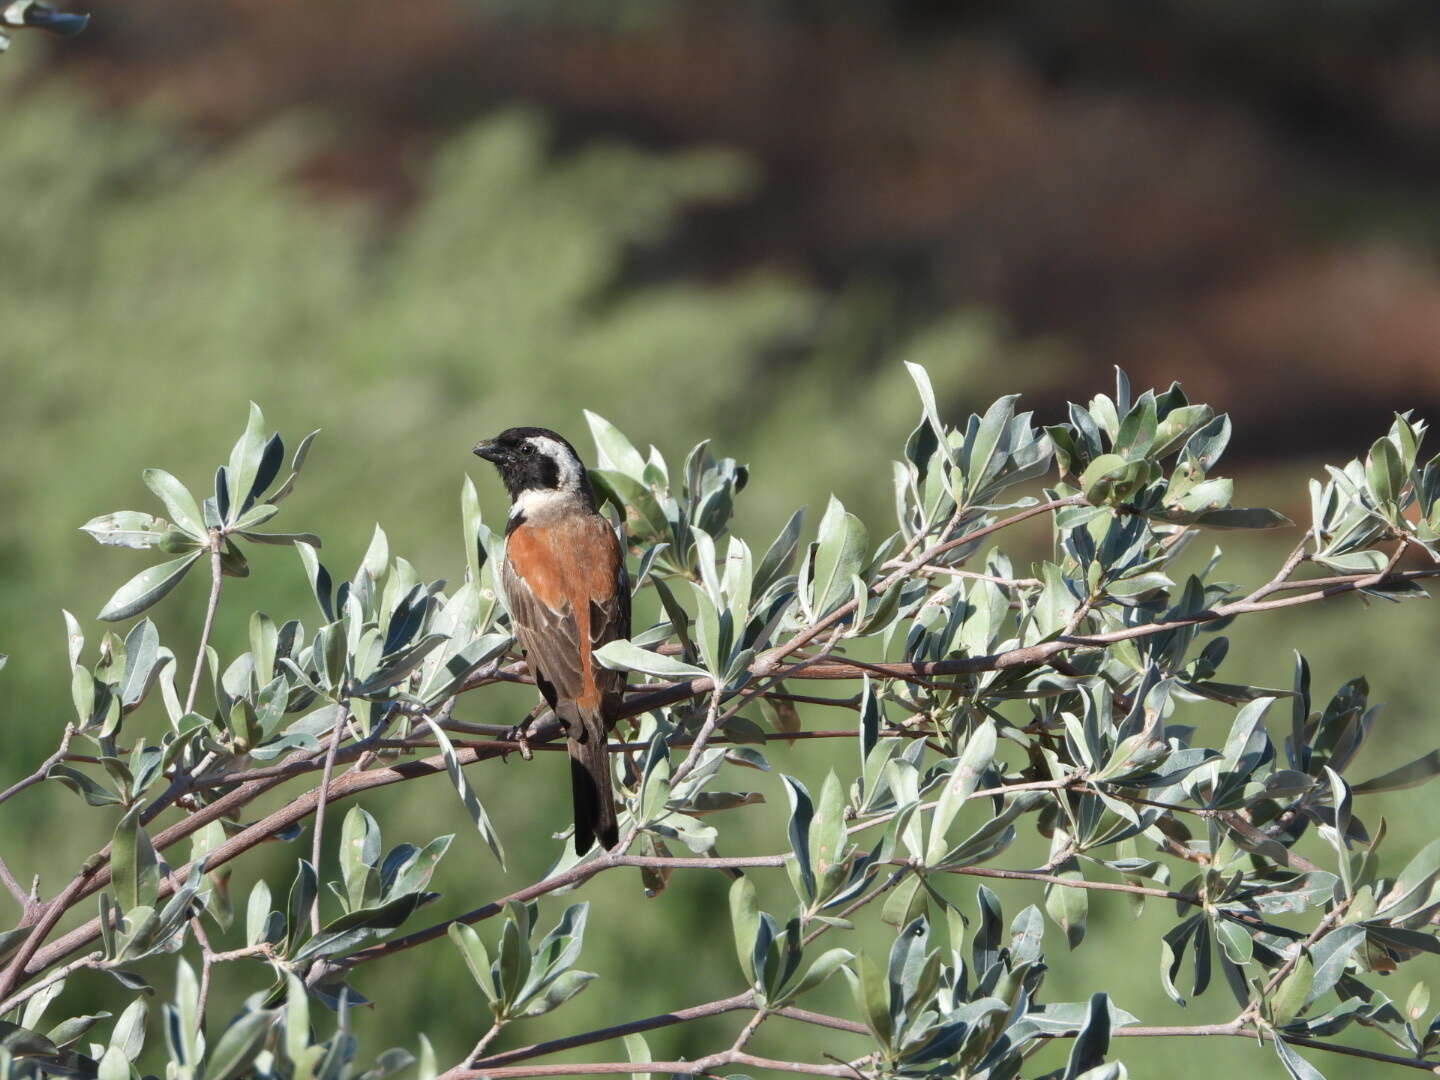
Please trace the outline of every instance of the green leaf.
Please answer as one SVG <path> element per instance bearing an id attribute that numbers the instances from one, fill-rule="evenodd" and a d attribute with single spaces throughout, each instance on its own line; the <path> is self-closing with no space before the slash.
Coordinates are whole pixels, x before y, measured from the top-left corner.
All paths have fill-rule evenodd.
<path id="1" fill-rule="evenodd" d="M 1366 481 L 1377 501 L 1384 508 L 1393 508 L 1405 481 L 1405 471 L 1394 443 L 1387 437 L 1382 437 L 1373 444 L 1366 463 Z"/>
<path id="2" fill-rule="evenodd" d="M 710 592 L 705 588 L 690 582 L 696 601 L 695 639 L 700 657 L 708 672 L 713 673 L 717 680 L 723 679 L 730 642 L 721 640 L 721 623 L 718 607 Z M 705 535 L 697 530 L 697 536 Z"/>
<path id="3" fill-rule="evenodd" d="M 286 985 L 284 1017 L 284 1047 L 286 1055 L 294 1066 L 297 1076 L 314 1077 L 313 1063 L 320 1055 L 318 1047 L 312 1048 L 310 1044 L 310 1014 L 308 993 L 304 984 L 293 971 L 287 970 L 284 974 L 284 981 Z"/>
<path id="4" fill-rule="evenodd" d="M 118 589 L 110 598 L 97 616 L 101 621 L 123 621 L 154 605 L 176 586 L 203 553 L 198 550 L 192 553 L 147 569 L 136 575 Z"/>
<path id="5" fill-rule="evenodd" d="M 445 634 L 428 634 L 418 642 L 397 652 L 385 659 L 373 673 L 355 688 L 355 693 L 360 696 L 372 696 L 403 681 L 420 668 L 427 656 L 438 647 L 450 640 Z"/>
<path id="6" fill-rule="evenodd" d="M 377 580 L 383 577 L 389 564 L 389 545 L 385 532 L 377 521 L 374 527 L 370 543 L 362 559 L 361 569 L 373 579 Z"/>
<path id="7" fill-rule="evenodd" d="M 208 1057 L 204 1074 L 206 1080 L 227 1080 L 240 1074 L 251 1064 L 262 1047 L 275 1015 L 267 1010 L 256 1010 L 243 1015 L 230 1025 L 222 1035 L 218 1043 Z"/>
<path id="8" fill-rule="evenodd" d="M 1095 458 L 1085 470 L 1080 479 L 1080 485 L 1088 501 L 1095 504 L 1121 502 L 1133 495 L 1136 485 L 1146 476 L 1147 468 L 1143 460 L 1134 461 L 1114 453 L 1106 453 Z"/>
<path id="9" fill-rule="evenodd" d="M 1083 888 L 1057 885 L 1048 882 L 1045 887 L 1044 905 L 1046 912 L 1065 934 L 1068 947 L 1073 950 L 1081 944 L 1085 935 L 1088 915 L 1088 892 Z M 1068 880 L 1085 881 L 1084 876 L 1076 859 L 1072 856 L 1061 863 L 1053 872 L 1058 876 Z"/>
<path id="10" fill-rule="evenodd" d="M 175 1009 L 178 1020 L 177 1045 L 184 1051 L 184 1063 L 197 1064 L 201 1054 L 202 1038 L 198 1005 L 199 985 L 192 967 L 183 958 L 178 961 L 176 970 Z"/>
<path id="11" fill-rule="evenodd" d="M 803 508 L 794 512 L 761 559 L 753 580 L 754 595 L 762 597 L 768 588 L 790 571 L 798 547 L 804 512 Z"/>
<path id="12" fill-rule="evenodd" d="M 1188 462 L 1203 475 L 1207 473 L 1223 454 L 1231 435 L 1231 424 L 1228 414 L 1220 414 L 1213 419 L 1188 439 L 1180 456 L 1181 462 Z"/>
<path id="13" fill-rule="evenodd" d="M 1431 886 L 1440 874 L 1440 838 L 1429 843 L 1415 855 L 1398 876 L 1392 886 L 1376 903 L 1376 911 L 1396 917 L 1392 910 L 1398 907 L 1409 907 L 1404 903 L 1412 898 L 1421 901 L 1428 895 Z"/>
<path id="14" fill-rule="evenodd" d="M 139 825 L 139 818 L 142 808 L 138 803 L 122 817 L 113 835 L 111 860 L 113 889 L 123 911 L 128 911 L 143 904 L 153 904 L 157 896 L 159 882 L 158 859 L 146 833 Z"/>
<path id="15" fill-rule="evenodd" d="M 629 639 L 618 639 L 608 643 L 593 653 L 595 659 L 608 669 L 634 671 L 670 679 L 686 679 L 709 676 L 709 672 L 701 668 L 684 662 L 671 656 L 650 652 L 635 645 Z"/>
<path id="16" fill-rule="evenodd" d="M 91 806 L 118 805 L 122 800 L 118 795 L 102 787 L 88 776 L 69 766 L 57 763 L 47 771 L 45 779 L 58 781 L 78 794 Z"/>
<path id="17" fill-rule="evenodd" d="M 57 1046 L 63 1049 L 78 1040 L 100 1020 L 109 1018 L 112 1014 L 107 1011 L 95 1014 L 88 1014 L 72 1017 L 60 1023 L 46 1033 L 46 1037 Z"/>
<path id="18" fill-rule="evenodd" d="M 422 848 L 417 849 L 412 845 L 403 845 L 393 850 L 385 859 L 381 868 L 381 890 L 386 899 L 423 890 L 428 884 L 439 862 L 443 858 L 454 838 L 453 834 L 446 834 L 432 840 Z"/>
<path id="19" fill-rule="evenodd" d="M 130 1080 L 131 1075 L 130 1062 L 119 1048 L 113 1045 L 107 1048 L 100 1060 L 97 1074 L 97 1080 Z"/>
<path id="20" fill-rule="evenodd" d="M 79 528 L 101 544 L 139 549 L 147 549 L 158 544 L 168 527 L 166 522 L 147 513 L 135 511 L 119 511 L 95 517 Z"/>
<path id="21" fill-rule="evenodd" d="M 233 526 L 231 531 L 243 536 L 252 531 L 272 518 L 278 513 L 279 508 L 269 503 L 261 503 L 253 506 L 238 517 Z"/>
<path id="22" fill-rule="evenodd" d="M 935 394 L 927 371 L 921 364 L 905 361 L 905 366 L 916 386 L 922 405 L 924 416 L 928 421 L 940 445 L 948 449 L 944 426 L 940 419 Z"/>
<path id="23" fill-rule="evenodd" d="M 1295 965 L 1276 988 L 1268 1003 L 1271 1020 L 1276 1026 L 1283 1026 L 1296 1017 L 1310 998 L 1310 992 L 1315 976 L 1315 969 L 1310 956 L 1304 955 Z"/>
<path id="24" fill-rule="evenodd" d="M 50 1004 L 63 992 L 66 980 L 62 979 L 42 988 L 27 1002 L 20 1018 L 20 1026 L 28 1029 L 37 1030 Z"/>
<path id="25" fill-rule="evenodd" d="M 1225 918 L 1216 918 L 1215 923 L 1216 937 L 1230 962 L 1238 967 L 1250 962 L 1254 953 L 1254 942 L 1252 936 L 1241 926 Z"/>
<path id="26" fill-rule="evenodd" d="M 841 882 L 846 868 L 844 857 L 848 838 L 844 814 L 844 799 L 839 779 L 831 769 L 823 783 L 819 801 L 809 827 L 808 844 L 812 872 L 821 896 L 828 897 Z"/>
<path id="27" fill-rule="evenodd" d="M 227 521 L 233 523 L 251 504 L 255 494 L 253 490 L 263 452 L 266 446 L 263 414 L 255 403 L 251 401 L 246 429 L 232 449 L 227 468 L 227 478 L 230 494 L 230 502 Z"/>
<path id="28" fill-rule="evenodd" d="M 295 547 L 302 561 L 314 595 L 327 621 L 333 621 L 335 617 L 332 596 L 332 579 L 327 569 L 319 561 L 314 545 L 306 543 L 296 542 Z"/>
<path id="29" fill-rule="evenodd" d="M 1111 1020 L 1107 994 L 1096 993 L 1091 996 L 1086 1020 L 1074 1042 L 1062 1080 L 1077 1080 L 1085 1072 L 1103 1064 L 1103 1060 L 1109 1049 Z"/>
<path id="30" fill-rule="evenodd" d="M 445 763 L 448 776 L 473 823 L 503 869 L 505 865 L 503 846 L 482 804 L 469 783 L 459 763 L 456 752 L 446 733 L 427 712 L 423 717 L 438 745 Z"/>
<path id="31" fill-rule="evenodd" d="M 1425 982 L 1421 981 L 1415 984 L 1407 998 L 1405 1009 L 1405 1014 L 1412 1022 L 1420 1020 L 1427 1013 L 1430 1000 L 1430 991 L 1428 986 Z"/>
<path id="32" fill-rule="evenodd" d="M 788 836 L 796 858 L 787 864 L 802 899 L 808 902 L 815 899 L 817 891 L 810 849 L 810 828 L 814 813 L 813 802 L 804 785 L 798 780 L 785 774 L 782 778 L 791 810 L 787 828 Z"/>
<path id="33" fill-rule="evenodd" d="M 932 820 L 925 860 L 928 866 L 937 864 L 948 849 L 946 833 L 963 805 L 977 788 L 981 775 L 993 760 L 997 742 L 996 730 L 993 720 L 987 717 L 971 734 L 940 796 Z"/>
<path id="34" fill-rule="evenodd" d="M 146 1032 L 145 1028 L 148 1011 L 148 1002 L 143 996 L 133 1000 L 122 1013 L 113 1028 L 109 1045 L 111 1049 L 118 1050 L 126 1062 L 133 1062 L 138 1058 L 144 1046 Z"/>
<path id="35" fill-rule="evenodd" d="M 258 945 L 267 940 L 272 906 L 271 890 L 265 880 L 262 878 L 257 880 L 248 898 L 246 920 L 246 945 L 252 947 Z"/>
<path id="36" fill-rule="evenodd" d="M 1196 518 L 1194 524 L 1204 528 L 1225 529 L 1258 530 L 1293 527 L 1293 521 L 1277 511 L 1266 508 L 1236 508 L 1232 507 L 1207 511 Z"/>
<path id="37" fill-rule="evenodd" d="M 1309 1062 L 1302 1058 L 1280 1037 L 1274 1037 L 1273 1043 L 1274 1048 L 1289 1076 L 1295 1080 L 1325 1080 L 1324 1076 L 1313 1066 Z"/>
<path id="38" fill-rule="evenodd" d="M 1144 459 L 1151 451 L 1156 440 L 1158 428 L 1156 404 L 1153 392 L 1147 392 L 1136 403 L 1122 422 L 1115 440 L 1114 451 L 1129 461 Z"/>
<path id="39" fill-rule="evenodd" d="M 633 1063 L 646 1062 L 653 1060 L 649 1046 L 643 1035 L 636 1033 L 624 1035 L 624 1043 L 628 1060 Z M 651 1080 L 653 1074 L 648 1073 L 631 1073 L 631 1080 Z"/>
<path id="40" fill-rule="evenodd" d="M 1174 449 L 1193 433 L 1212 420 L 1214 413 L 1210 405 L 1183 405 L 1170 411 L 1159 423 L 1155 441 L 1154 452 L 1155 456 L 1162 456 Z"/>
<path id="41" fill-rule="evenodd" d="M 462 486 L 461 505 L 462 532 L 466 559 L 466 583 L 479 583 L 480 569 L 485 559 L 485 553 L 481 535 L 483 526 L 477 491 L 472 479 L 467 475 Z"/>
<path id="42" fill-rule="evenodd" d="M 317 878 L 315 870 L 307 859 L 298 859 L 297 872 L 288 898 L 286 935 L 287 951 L 293 952 L 308 932 L 311 907 L 317 896 Z"/>
<path id="43" fill-rule="evenodd" d="M 890 1005 L 890 992 L 884 972 L 863 954 L 857 958 L 855 974 L 850 980 L 857 1007 L 872 1033 L 884 1047 L 889 1047 L 893 1032 Z"/>
<path id="44" fill-rule="evenodd" d="M 606 419 L 588 410 L 583 411 L 595 443 L 597 455 L 596 461 L 598 469 L 616 471 L 638 480 L 643 480 L 645 468 L 644 458 L 628 439 Z"/>
<path id="45" fill-rule="evenodd" d="M 1391 771 L 1351 787 L 1352 794 L 1365 794 L 1404 789 L 1427 782 L 1440 773 L 1440 749 L 1432 751 L 1424 756 Z"/>
<path id="46" fill-rule="evenodd" d="M 278 546 L 289 546 L 293 544 L 302 544 L 317 549 L 322 546 L 320 537 L 312 533 L 264 533 L 245 530 L 236 532 L 235 534 L 253 542 Z"/>
<path id="47" fill-rule="evenodd" d="M 537 996 L 528 1000 L 520 1015 L 527 1017 L 534 1017 L 542 1015 L 560 1006 L 575 996 L 597 977 L 594 973 L 577 970 L 568 970 L 559 975 Z"/>
<path id="48" fill-rule="evenodd" d="M 179 480 L 164 470 L 156 468 L 148 468 L 142 471 L 144 482 L 165 504 L 171 520 L 176 526 L 202 542 L 208 538 L 208 532 L 201 511 L 193 496 Z"/>
<path id="49" fill-rule="evenodd" d="M 854 954 L 843 948 L 836 947 L 827 951 L 815 960 L 805 974 L 790 992 L 785 995 L 785 1000 L 789 1001 L 813 989 L 821 984 L 843 965 L 854 959 Z"/>
<path id="50" fill-rule="evenodd" d="M 1174 981 L 1183 961 L 1186 946 L 1204 919 L 1204 915 L 1194 915 L 1183 920 L 1164 934 L 1161 939 L 1161 971 L 1162 985 L 1170 999 L 1182 1007 L 1186 1005 L 1186 999 L 1179 993 Z"/>
<path id="51" fill-rule="evenodd" d="M 293 490 L 295 483 L 308 455 L 311 445 L 320 432 L 319 428 L 305 435 L 298 446 L 292 459 L 291 473 L 280 487 L 269 498 L 269 502 L 277 504 L 290 494 Z"/>
<path id="52" fill-rule="evenodd" d="M 832 495 L 826 513 L 819 526 L 813 564 L 813 580 L 809 591 L 811 618 L 822 618 L 849 600 L 852 595 L 852 579 L 863 569 L 869 534 L 864 525 L 855 515 L 847 513 L 840 501 Z"/>
<path id="53" fill-rule="evenodd" d="M 473 928 L 460 922 L 452 922 L 447 931 L 449 937 L 459 950 L 472 977 L 491 1003 L 499 1002 L 501 994 L 500 988 L 495 981 L 490 959 L 482 940 Z"/>
<path id="54" fill-rule="evenodd" d="M 146 619 L 136 624 L 127 635 L 125 642 L 125 666 L 120 688 L 120 697 L 123 707 L 132 708 L 140 703 L 152 684 L 162 662 L 158 632 L 150 620 Z"/>
<path id="55" fill-rule="evenodd" d="M 438 1080 L 438 1067 L 435 1053 L 429 1039 L 421 1032 L 418 1036 L 420 1044 L 420 1052 L 416 1080 Z"/>
<path id="56" fill-rule="evenodd" d="M 1313 977 L 1302 1007 L 1307 1007 L 1335 986 L 1344 973 L 1349 958 L 1365 939 L 1365 928 L 1359 924 L 1348 924 L 1339 927 L 1327 934 L 1311 947 L 1310 955 L 1313 965 Z"/>
<path id="57" fill-rule="evenodd" d="M 759 978 L 753 964 L 754 946 L 760 923 L 755 884 L 750 876 L 741 876 L 733 881 L 729 891 L 729 902 L 733 934 L 740 968 L 750 985 L 755 985 Z"/>
<path id="58" fill-rule="evenodd" d="M 498 958 L 499 984 L 502 990 L 502 1000 L 508 1005 L 516 1001 L 530 974 L 533 959 L 530 947 L 532 906 L 513 901 L 507 904 L 507 917 L 503 928 Z"/>
<path id="59" fill-rule="evenodd" d="M 912 874 L 889 892 L 882 909 L 881 919 L 885 923 L 900 929 L 928 912 L 929 893 L 924 887 L 924 882 L 918 874 Z"/>
<path id="60" fill-rule="evenodd" d="M 367 908 L 379 899 L 380 881 L 378 866 L 380 859 L 380 830 L 372 815 L 357 805 L 348 811 L 342 825 L 339 855 L 349 910 Z"/>

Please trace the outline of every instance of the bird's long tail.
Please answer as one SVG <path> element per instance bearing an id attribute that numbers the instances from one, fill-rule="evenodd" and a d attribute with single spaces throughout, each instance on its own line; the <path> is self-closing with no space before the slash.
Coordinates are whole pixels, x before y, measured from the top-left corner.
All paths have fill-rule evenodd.
<path id="1" fill-rule="evenodd" d="M 577 722 L 570 722 L 567 743 L 570 758 L 574 819 L 575 823 L 574 844 L 577 854 L 584 854 L 597 839 L 603 849 L 611 849 L 619 842 L 617 812 L 612 792 L 609 756 L 606 749 L 607 727 L 600 712 L 580 709 Z"/>

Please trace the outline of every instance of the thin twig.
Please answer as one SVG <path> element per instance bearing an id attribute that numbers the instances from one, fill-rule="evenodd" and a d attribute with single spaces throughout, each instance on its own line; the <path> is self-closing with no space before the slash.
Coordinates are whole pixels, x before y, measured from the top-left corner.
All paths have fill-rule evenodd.
<path id="1" fill-rule="evenodd" d="M 103 953 L 95 951 L 57 969 L 38 981 L 0 1003 L 0 1015 L 7 1013 L 25 1002 L 42 990 L 65 978 L 75 971 L 84 968 L 97 968 L 103 966 L 105 962 Z"/>
<path id="2" fill-rule="evenodd" d="M 901 866 L 892 872 L 885 881 L 866 894 L 858 898 L 840 911 L 838 917 L 844 919 L 868 904 L 898 884 L 910 870 L 910 866 Z M 833 923 L 821 923 L 803 939 L 803 946 L 807 947 L 831 928 Z"/>
<path id="3" fill-rule="evenodd" d="M 32 902 L 29 895 L 14 877 L 4 859 L 0 856 L 0 881 L 21 906 L 22 914 L 22 923 L 31 913 Z"/>
<path id="4" fill-rule="evenodd" d="M 853 1078 L 853 1071 L 845 1065 L 825 1065 L 764 1058 L 741 1051 L 731 1050 L 705 1056 L 694 1061 L 670 1061 L 579 1063 L 555 1065 L 522 1065 L 503 1067 L 484 1066 L 483 1070 L 457 1067 L 441 1074 L 440 1080 L 501 1080 L 512 1077 L 557 1077 L 652 1072 L 697 1076 L 705 1075 L 718 1066 L 736 1064 L 777 1071 L 810 1075 Z"/>
<path id="5" fill-rule="evenodd" d="M 45 779 L 53 766 L 65 759 L 71 742 L 76 732 L 73 724 L 67 724 L 64 729 L 59 746 L 39 767 L 27 776 L 11 785 L 0 793 L 0 805 L 29 787 Z"/>
<path id="6" fill-rule="evenodd" d="M 1007 578 L 979 572 L 941 565 L 926 564 L 915 568 L 914 572 L 930 575 L 946 575 L 990 582 L 1007 587 L 1037 587 L 1044 583 L 1037 578 Z M 883 564 L 884 569 L 895 569 L 905 565 L 893 559 Z"/>
<path id="7" fill-rule="evenodd" d="M 487 1047 L 501 1031 L 505 1025 L 504 1021 L 497 1018 L 486 1032 L 480 1038 L 467 1057 L 466 1062 L 471 1064 L 480 1059 Z"/>
<path id="8" fill-rule="evenodd" d="M 568 1036 L 501 1052 L 471 1063 L 471 1068 L 485 1068 L 518 1062 L 628 1035 L 648 1031 L 751 1007 L 754 1000 L 753 992 L 747 992 L 683 1009 L 679 1009 L 638 1020 Z M 445 1073 L 439 1080 L 444 1080 L 452 1074 Z"/>
<path id="9" fill-rule="evenodd" d="M 91 877 L 99 868 L 88 860 L 62 891 L 47 904 L 35 925 L 0 978 L 0 997 L 9 997 L 14 991 L 25 972 L 28 964 L 48 935 L 71 905 L 77 900 Z M 99 935 L 98 920 L 94 920 L 96 927 L 95 937 Z M 49 966 L 49 963 L 40 965 L 39 971 Z"/>
<path id="10" fill-rule="evenodd" d="M 1256 995 L 1233 1022 L 1239 1026 L 1259 1017 L 1261 1008 L 1275 990 L 1311 947 L 1332 928 L 1350 906 L 1353 896 L 1340 902 L 1325 916 L 1304 941 L 1297 944 L 1286 959 L 1275 971 Z"/>
<path id="11" fill-rule="evenodd" d="M 714 732 L 720 720 L 720 706 L 724 688 L 717 684 L 711 691 L 704 721 L 698 731 L 687 755 L 673 774 L 671 782 L 672 786 L 693 770 L 695 763 L 703 752 L 709 739 Z"/>
<path id="12" fill-rule="evenodd" d="M 200 638 L 184 708 L 185 713 L 193 712 L 200 680 L 220 598 L 223 580 L 223 570 L 221 558 L 221 536 L 219 530 L 211 529 L 209 536 L 210 560 L 212 575 L 212 581 Z"/>
<path id="13" fill-rule="evenodd" d="M 761 1024 L 769 1017 L 770 1013 L 768 1009 L 762 1008 L 757 1010 L 738 1033 L 730 1049 L 734 1052 L 742 1051 Z"/>
<path id="14" fill-rule="evenodd" d="M 212 581 L 198 646 L 183 711 L 186 715 L 194 711 L 201 675 L 207 655 L 207 648 L 212 633 L 220 599 L 223 581 L 223 567 L 221 558 L 222 532 L 213 528 L 208 535 Z M 191 776 L 204 770 L 213 757 L 213 752 L 206 754 L 192 771 L 179 760 L 174 765 L 169 784 L 164 792 L 141 812 L 140 822 L 145 825 L 182 795 Z"/>
<path id="15" fill-rule="evenodd" d="M 211 984 L 212 969 L 215 963 L 215 953 L 202 923 L 202 916 L 197 914 L 190 921 L 191 929 L 202 951 L 202 966 L 196 1011 L 197 1023 L 203 1033 L 204 1021 Z"/>
<path id="16" fill-rule="evenodd" d="M 316 873 L 320 873 L 326 807 L 339 744 L 348 719 L 348 705 L 338 705 L 336 713 L 336 719 L 325 755 L 322 777 L 317 798 L 312 843 L 312 864 Z M 310 918 L 312 933 L 318 934 L 321 928 L 319 904 L 319 890 L 311 903 Z"/>
<path id="17" fill-rule="evenodd" d="M 774 1015 L 819 1026 L 860 1035 L 871 1035 L 870 1031 L 864 1024 L 835 1017 L 792 1006 L 787 1006 L 772 1010 Z"/>
<path id="18" fill-rule="evenodd" d="M 718 707 L 722 699 L 722 687 L 716 686 L 712 691 L 711 702 L 704 725 L 696 736 L 686 757 L 672 775 L 671 782 L 672 787 L 686 777 L 697 765 L 708 741 L 715 729 L 736 715 L 753 698 L 761 695 L 768 689 L 780 684 L 785 676 L 773 675 L 762 685 L 745 687 L 735 694 L 735 699 L 724 713 L 718 713 Z M 844 628 L 837 625 L 818 653 L 786 668 L 786 675 L 799 671 L 828 658 L 830 647 Z"/>

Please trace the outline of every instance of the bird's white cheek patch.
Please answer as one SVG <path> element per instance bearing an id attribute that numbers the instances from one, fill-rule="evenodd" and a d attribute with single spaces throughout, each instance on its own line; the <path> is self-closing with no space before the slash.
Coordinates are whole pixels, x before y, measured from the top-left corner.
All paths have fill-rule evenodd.
<path id="1" fill-rule="evenodd" d="M 545 436 L 534 436 L 529 440 L 539 452 L 555 462 L 558 472 L 558 490 L 565 492 L 573 492 L 579 489 L 582 477 L 580 468 L 572 453 L 560 442 Z"/>

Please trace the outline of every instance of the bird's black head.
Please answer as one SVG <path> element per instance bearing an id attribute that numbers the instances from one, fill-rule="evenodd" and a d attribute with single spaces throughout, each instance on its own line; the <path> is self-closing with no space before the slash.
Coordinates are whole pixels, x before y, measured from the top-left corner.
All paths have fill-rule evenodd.
<path id="1" fill-rule="evenodd" d="M 555 431 L 539 427 L 514 427 L 491 439 L 482 441 L 473 448 L 473 453 L 495 464 L 513 503 L 520 504 L 528 494 L 544 498 L 577 498 L 587 507 L 594 508 L 584 465 L 572 445 Z"/>

